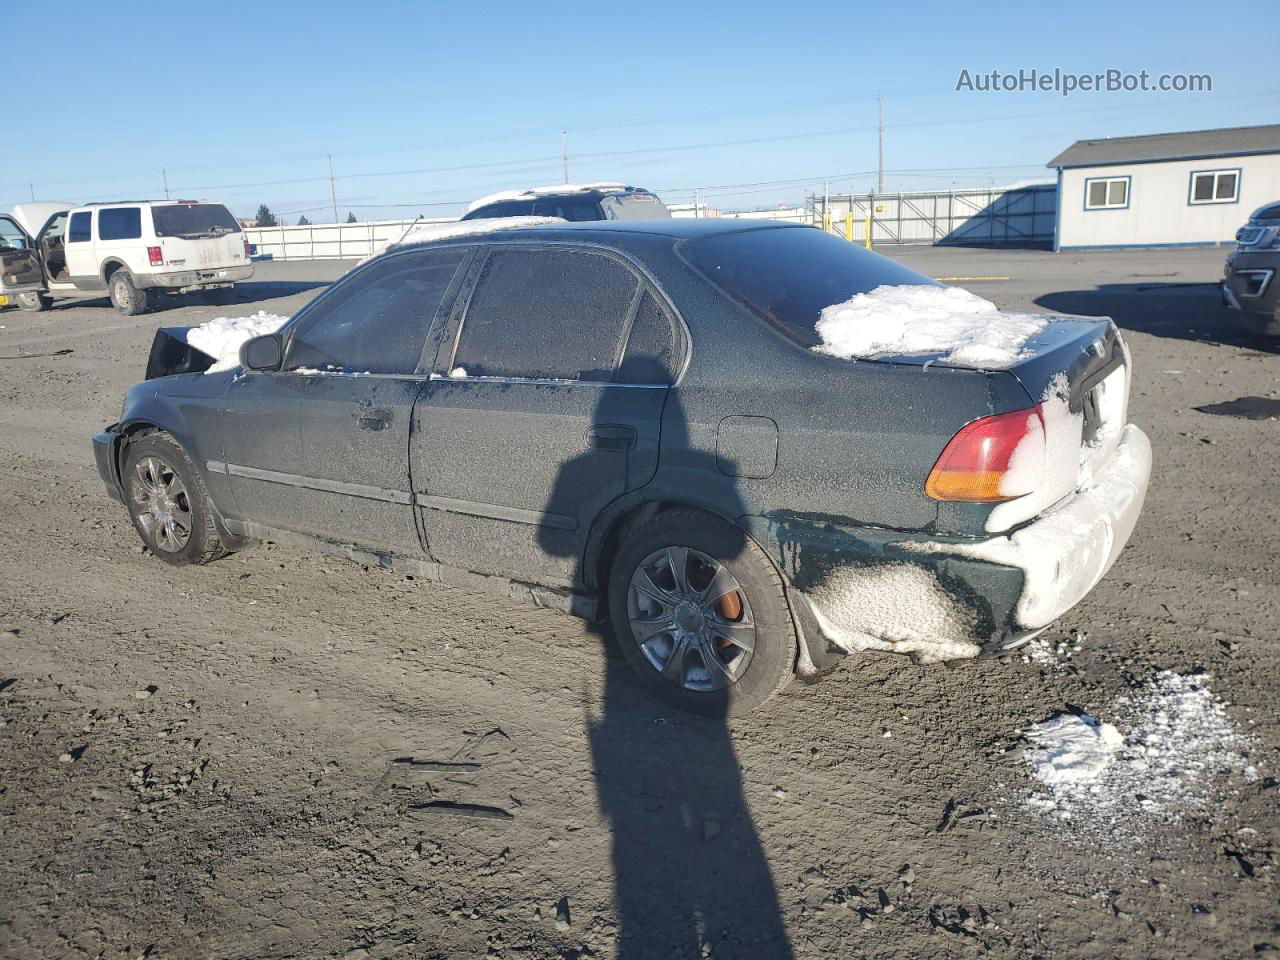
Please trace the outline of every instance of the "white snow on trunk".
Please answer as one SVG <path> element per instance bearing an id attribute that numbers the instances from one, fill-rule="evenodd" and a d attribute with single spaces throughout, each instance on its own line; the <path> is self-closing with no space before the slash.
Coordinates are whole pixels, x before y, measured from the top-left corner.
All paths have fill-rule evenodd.
<path id="1" fill-rule="evenodd" d="M 243 343 L 252 338 L 276 332 L 288 321 L 288 317 L 260 311 L 250 316 L 232 318 L 220 317 L 186 330 L 186 342 L 202 352 L 214 358 L 215 362 L 205 373 L 215 373 L 233 369 L 239 365 L 239 350 Z"/>
<path id="2" fill-rule="evenodd" d="M 375 245 L 370 255 L 359 262 L 365 263 L 393 248 L 406 245 L 472 235 L 481 235 L 501 230 L 517 228 L 562 224 L 568 222 L 561 218 L 528 216 L 481 219 L 469 221 L 438 223 L 414 223 L 399 238 L 389 238 Z"/>
<path id="3" fill-rule="evenodd" d="M 920 285 L 883 285 L 823 310 L 815 329 L 823 343 L 813 349 L 817 352 L 846 359 L 869 358 L 897 355 L 939 354 L 939 363 L 983 369 L 1007 369 L 1024 356 L 1024 343 L 1047 325 L 1050 317 L 1001 311 L 995 304 L 959 287 Z"/>

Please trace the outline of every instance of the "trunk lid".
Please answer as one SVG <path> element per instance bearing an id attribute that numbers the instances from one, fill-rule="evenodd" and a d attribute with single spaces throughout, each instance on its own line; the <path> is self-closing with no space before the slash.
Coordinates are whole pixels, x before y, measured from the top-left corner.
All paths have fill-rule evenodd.
<path id="1" fill-rule="evenodd" d="M 1007 401 L 992 412 L 997 414 L 1036 405 L 1042 412 L 1045 455 L 1044 468 L 1033 492 L 992 506 L 984 521 L 985 532 L 1003 532 L 1030 520 L 1087 484 L 1115 450 L 1127 419 L 1130 368 L 1129 352 L 1115 324 L 1108 318 L 1054 315 L 1043 329 L 1026 339 L 1018 360 L 1007 368 L 989 373 L 992 377 L 1010 375 L 1024 388 L 1028 398 Z M 940 354 L 882 356 L 862 362 L 883 362 L 927 367 L 939 361 Z"/>

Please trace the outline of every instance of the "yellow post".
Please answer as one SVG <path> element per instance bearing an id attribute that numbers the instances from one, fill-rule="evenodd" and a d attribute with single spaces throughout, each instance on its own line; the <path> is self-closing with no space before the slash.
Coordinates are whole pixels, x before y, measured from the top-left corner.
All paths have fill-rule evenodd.
<path id="1" fill-rule="evenodd" d="M 853 215 L 851 209 L 845 213 L 845 239 L 849 242 L 853 242 Z"/>
<path id="2" fill-rule="evenodd" d="M 869 210 L 866 215 L 864 228 L 865 232 L 864 237 L 864 245 L 866 249 L 871 249 L 872 245 L 872 215 Z"/>

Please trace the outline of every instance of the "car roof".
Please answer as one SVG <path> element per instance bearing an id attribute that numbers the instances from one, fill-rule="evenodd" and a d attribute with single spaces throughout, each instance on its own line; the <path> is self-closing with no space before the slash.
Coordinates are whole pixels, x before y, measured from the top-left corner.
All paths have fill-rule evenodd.
<path id="1" fill-rule="evenodd" d="M 667 237 L 676 240 L 689 240 L 712 236 L 771 229 L 814 229 L 804 225 L 775 221 L 746 220 L 733 218 L 671 218 L 673 219 L 583 221 L 507 228 L 471 235 L 465 235 L 405 244 L 401 247 L 432 245 L 455 242 L 491 241 L 524 238 L 559 239 L 621 239 L 642 235 Z"/>

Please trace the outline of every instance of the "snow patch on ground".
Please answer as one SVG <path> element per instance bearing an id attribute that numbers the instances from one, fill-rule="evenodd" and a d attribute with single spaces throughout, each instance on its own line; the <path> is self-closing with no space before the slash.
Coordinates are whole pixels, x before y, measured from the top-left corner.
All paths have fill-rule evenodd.
<path id="1" fill-rule="evenodd" d="M 995 304 L 961 288 L 925 284 L 916 285 L 884 285 L 824 309 L 815 328 L 823 343 L 813 349 L 817 352 L 846 359 L 899 355 L 940 354 L 939 363 L 984 369 L 1003 369 L 1013 365 L 1024 356 L 1024 343 L 1046 326 L 1050 318 L 1040 315 L 1002 312 Z"/>
<path id="2" fill-rule="evenodd" d="M 849 566 L 832 571 L 820 584 L 806 591 L 822 633 L 847 652 L 871 649 L 911 655 L 917 662 L 935 662 L 976 657 L 981 649 L 970 639 L 976 634 L 974 612 L 958 603 L 926 568 L 910 563 L 891 563 L 875 566 Z"/>
<path id="3" fill-rule="evenodd" d="M 186 343 L 214 358 L 216 362 L 204 373 L 216 373 L 239 367 L 239 351 L 242 344 L 252 338 L 276 332 L 288 321 L 288 317 L 260 311 L 250 316 L 233 318 L 225 317 L 216 318 L 186 331 Z"/>
<path id="4" fill-rule="evenodd" d="M 562 224 L 568 222 L 558 217 L 537 217 L 530 216 L 493 218 L 468 221 L 437 223 L 418 223 L 411 225 L 402 235 L 375 244 L 370 255 L 359 262 L 364 263 L 396 247 L 472 235 L 481 235 L 501 230 Z"/>
<path id="5" fill-rule="evenodd" d="M 1235 728 L 1221 699 L 1212 692 L 1208 674 L 1184 675 L 1164 670 L 1135 694 L 1119 699 L 1111 708 L 1117 723 L 1102 722 L 1086 715 L 1060 714 L 1036 725 L 1026 734 L 1032 745 L 1023 754 L 1034 776 L 1046 789 L 1034 791 L 1027 799 L 1028 806 L 1056 818 L 1082 823 L 1105 838 L 1143 815 L 1174 822 L 1183 812 L 1207 806 L 1227 778 L 1253 779 L 1258 775 L 1249 762 L 1250 740 Z"/>
<path id="6" fill-rule="evenodd" d="M 1067 713 L 1058 715 L 1034 727 L 1026 736 L 1037 746 L 1025 754 L 1035 777 L 1053 789 L 1092 782 L 1101 774 L 1124 743 L 1124 739 L 1117 728 L 1109 723 L 1100 723 L 1090 716 Z"/>

